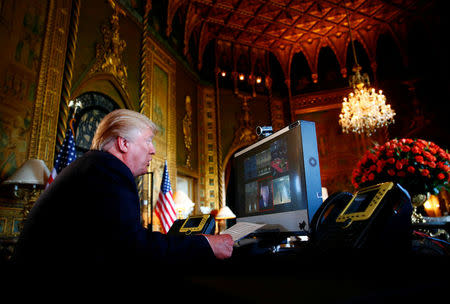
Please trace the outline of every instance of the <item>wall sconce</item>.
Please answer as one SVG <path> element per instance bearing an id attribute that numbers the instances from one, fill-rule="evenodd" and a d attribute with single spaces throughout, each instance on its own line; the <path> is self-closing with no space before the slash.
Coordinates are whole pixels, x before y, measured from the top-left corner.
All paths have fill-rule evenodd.
<path id="1" fill-rule="evenodd" d="M 220 75 L 223 77 L 224 77 L 228 74 L 224 71 L 221 71 Z"/>
<path id="2" fill-rule="evenodd" d="M 14 192 L 13 195 L 24 203 L 23 214 L 24 218 L 26 218 L 37 196 L 43 188 L 50 175 L 50 172 L 43 160 L 36 159 L 29 159 L 12 175 L 9 178 L 2 182 L 3 185 L 13 185 Z"/>
<path id="3" fill-rule="evenodd" d="M 245 79 L 245 75 L 243 73 L 239 73 L 239 80 L 242 81 Z"/>
<path id="4" fill-rule="evenodd" d="M 261 76 L 257 76 L 256 79 L 256 83 L 259 84 L 263 81 L 262 80 Z"/>

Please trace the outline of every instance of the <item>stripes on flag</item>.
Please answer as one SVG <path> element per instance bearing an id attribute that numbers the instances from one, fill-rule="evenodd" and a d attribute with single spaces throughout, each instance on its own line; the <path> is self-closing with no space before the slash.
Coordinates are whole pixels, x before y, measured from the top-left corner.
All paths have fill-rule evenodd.
<path id="1" fill-rule="evenodd" d="M 53 182 L 58 174 L 67 166 L 76 159 L 75 146 L 73 133 L 71 128 L 69 127 L 66 132 L 64 140 L 60 150 L 57 155 L 53 169 L 45 187 L 46 188 Z"/>
<path id="2" fill-rule="evenodd" d="M 162 176 L 161 188 L 156 205 L 155 209 L 155 213 L 159 220 L 163 229 L 164 233 L 167 233 L 172 225 L 176 219 L 175 204 L 173 199 L 173 195 L 171 186 L 169 176 L 167 165 L 167 160 L 165 163 L 163 177 Z"/>

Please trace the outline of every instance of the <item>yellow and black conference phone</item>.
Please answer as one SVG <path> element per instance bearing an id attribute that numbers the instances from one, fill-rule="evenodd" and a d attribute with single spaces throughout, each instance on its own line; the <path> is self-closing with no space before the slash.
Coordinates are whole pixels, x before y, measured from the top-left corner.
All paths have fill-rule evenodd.
<path id="1" fill-rule="evenodd" d="M 167 234 L 170 235 L 180 235 L 203 234 L 214 234 L 215 228 L 215 222 L 214 217 L 208 214 L 203 215 L 195 216 L 190 216 L 185 219 L 180 219 L 175 221 L 169 230 Z"/>

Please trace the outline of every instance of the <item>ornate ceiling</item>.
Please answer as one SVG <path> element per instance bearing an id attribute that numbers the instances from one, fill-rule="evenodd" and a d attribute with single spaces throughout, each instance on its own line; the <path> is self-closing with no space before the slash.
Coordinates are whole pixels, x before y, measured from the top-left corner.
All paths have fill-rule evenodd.
<path id="1" fill-rule="evenodd" d="M 347 76 L 346 63 L 350 39 L 348 20 L 350 20 L 353 39 L 361 44 L 369 59 L 372 69 L 376 68 L 376 44 L 380 34 L 390 33 L 402 53 L 402 41 L 405 37 L 404 23 L 410 17 L 415 16 L 433 2 L 420 0 L 313 0 L 168 0 L 166 34 L 170 36 L 175 15 L 184 20 L 184 55 L 192 54 L 194 44 L 199 70 L 202 66 L 206 46 L 212 41 L 216 42 L 216 57 L 219 66 L 232 66 L 235 72 L 241 65 L 240 60 L 244 57 L 249 64 L 251 72 L 255 72 L 255 68 L 265 70 L 266 54 L 271 53 L 278 59 L 286 80 L 290 79 L 290 69 L 293 57 L 297 53 L 303 53 L 309 66 L 313 81 L 317 82 L 319 53 L 322 47 L 330 47 L 335 54 L 343 76 Z"/>

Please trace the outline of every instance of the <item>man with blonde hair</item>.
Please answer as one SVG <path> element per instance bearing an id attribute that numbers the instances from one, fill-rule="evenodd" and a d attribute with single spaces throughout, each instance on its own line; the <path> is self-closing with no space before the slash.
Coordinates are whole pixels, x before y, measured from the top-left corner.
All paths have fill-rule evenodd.
<path id="1" fill-rule="evenodd" d="M 140 223 L 140 203 L 135 178 L 146 173 L 155 150 L 152 141 L 157 129 L 156 125 L 149 119 L 143 115 L 130 110 L 120 109 L 107 114 L 99 125 L 93 139 L 91 150 L 65 168 L 42 194 L 31 210 L 17 244 L 14 258 L 16 262 L 30 265 L 87 264 L 103 264 L 159 262 L 182 262 L 207 260 L 214 256 L 219 259 L 231 257 L 233 242 L 230 235 L 195 235 L 187 237 L 176 237 L 148 231 Z"/>

